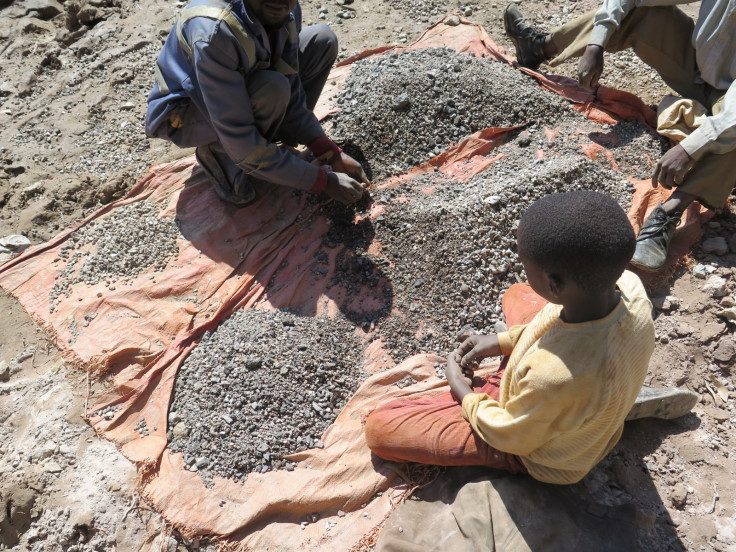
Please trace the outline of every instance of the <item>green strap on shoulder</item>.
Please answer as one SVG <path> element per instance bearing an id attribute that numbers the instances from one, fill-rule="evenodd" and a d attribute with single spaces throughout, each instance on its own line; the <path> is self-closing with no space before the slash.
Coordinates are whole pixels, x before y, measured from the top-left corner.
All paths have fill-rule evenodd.
<path id="1" fill-rule="evenodd" d="M 170 93 L 170 90 L 164 79 L 159 66 L 157 62 L 154 65 L 154 77 L 159 89 L 162 94 L 167 95 Z"/>
<path id="2" fill-rule="evenodd" d="M 182 13 L 176 25 L 177 38 L 182 49 L 191 57 L 192 53 L 191 47 L 187 42 L 182 33 L 182 27 L 185 22 L 195 17 L 204 17 L 219 21 L 224 21 L 238 41 L 245 52 L 246 56 L 251 67 L 257 67 L 260 62 L 256 62 L 256 50 L 254 41 L 248 34 L 229 8 L 224 8 L 202 5 L 186 8 Z"/>

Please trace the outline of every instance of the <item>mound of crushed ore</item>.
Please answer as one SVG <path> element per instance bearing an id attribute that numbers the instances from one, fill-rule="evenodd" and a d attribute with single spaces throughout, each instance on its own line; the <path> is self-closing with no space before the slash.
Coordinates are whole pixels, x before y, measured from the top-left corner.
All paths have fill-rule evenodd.
<path id="1" fill-rule="evenodd" d="M 562 115 L 573 113 L 570 105 L 560 97 L 543 91 L 534 80 L 504 63 L 459 53 L 448 47 L 406 51 L 357 61 L 353 64 L 351 73 L 337 99 L 339 110 L 332 118 L 334 138 L 343 145 L 346 152 L 367 162 L 372 178 L 379 179 L 402 172 L 433 157 L 478 130 L 490 127 L 506 127 L 524 124 L 533 119 L 546 124 L 558 121 Z"/>
<path id="2" fill-rule="evenodd" d="M 55 276 L 56 281 L 49 294 L 51 313 L 63 298 L 71 296 L 73 284 L 82 283 L 91 286 L 102 282 L 113 291 L 115 283 L 128 281 L 148 271 L 162 271 L 178 253 L 177 241 L 181 234 L 174 219 L 159 216 L 159 204 L 147 201 L 140 201 L 114 209 L 100 221 L 91 223 L 70 234 L 67 243 L 60 248 L 58 257 L 54 260 L 55 266 L 63 262 L 63 267 Z"/>
<path id="3" fill-rule="evenodd" d="M 299 316 L 289 312 L 252 309 L 237 312 L 221 323 L 213 333 L 207 333 L 186 359 L 177 374 L 169 416 L 169 447 L 176 452 L 182 452 L 186 468 L 199 473 L 207 484 L 211 484 L 215 476 L 244 481 L 248 473 L 282 469 L 292 470 L 295 465 L 282 457 L 310 448 L 321 447 L 320 436 L 333 421 L 366 375 L 362 368 L 362 345 L 354 333 L 354 327 L 343 320 Z"/>
<path id="4" fill-rule="evenodd" d="M 398 188 L 378 191 L 374 200 L 385 210 L 373 222 L 373 240 L 379 245 L 380 255 L 369 254 L 366 248 L 358 249 L 356 256 L 365 261 L 339 265 L 335 278 L 342 283 L 364 278 L 363 266 L 378 265 L 390 283 L 393 296 L 393 313 L 385 312 L 370 323 L 392 358 L 398 362 L 416 353 L 430 352 L 445 356 L 456 347 L 455 338 L 463 331 L 490 333 L 504 328 L 500 298 L 512 283 L 527 281 L 516 251 L 515 231 L 522 213 L 535 200 L 547 194 L 575 190 L 594 190 L 609 194 L 626 210 L 629 206 L 632 188 L 620 175 L 578 153 L 566 153 L 544 162 L 521 164 L 510 158 L 493 164 L 490 169 L 466 181 L 452 181 L 440 172 L 426 174 L 404 182 Z M 329 239 L 342 241 L 350 233 L 340 228 L 341 218 L 336 217 Z"/>

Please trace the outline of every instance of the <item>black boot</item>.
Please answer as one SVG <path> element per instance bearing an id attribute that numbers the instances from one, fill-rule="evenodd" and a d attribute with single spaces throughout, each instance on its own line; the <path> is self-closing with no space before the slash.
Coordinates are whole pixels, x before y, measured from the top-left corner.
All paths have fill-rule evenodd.
<path id="1" fill-rule="evenodd" d="M 533 70 L 537 69 L 539 65 L 547 59 L 544 53 L 544 43 L 547 35 L 537 30 L 533 27 L 525 23 L 516 3 L 511 3 L 506 8 L 504 15 L 504 25 L 506 33 L 516 48 L 516 55 L 519 65 Z"/>
<path id="2" fill-rule="evenodd" d="M 641 228 L 638 235 L 635 252 L 631 262 L 633 266 L 645 271 L 653 272 L 662 268 L 666 261 L 668 248 L 675 230 L 681 219 L 682 212 L 666 213 L 660 204 L 652 212 Z"/>

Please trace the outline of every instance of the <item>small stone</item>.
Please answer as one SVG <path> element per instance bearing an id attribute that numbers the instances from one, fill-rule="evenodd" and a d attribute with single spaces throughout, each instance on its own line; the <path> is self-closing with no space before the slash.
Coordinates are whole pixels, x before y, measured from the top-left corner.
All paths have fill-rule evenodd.
<path id="1" fill-rule="evenodd" d="M 48 472 L 49 473 L 59 473 L 63 471 L 63 468 L 56 462 L 52 460 L 52 461 L 47 462 L 45 466 L 44 467 L 44 471 Z"/>
<path id="2" fill-rule="evenodd" d="M 704 240 L 701 247 L 706 252 L 713 253 L 717 255 L 724 255 L 729 252 L 729 247 L 727 242 L 724 237 L 718 236 L 720 237 L 715 237 Z"/>
<path id="3" fill-rule="evenodd" d="M 173 431 L 173 436 L 174 440 L 179 440 L 185 438 L 189 435 L 190 431 L 184 422 L 179 422 L 174 426 Z"/>
<path id="4" fill-rule="evenodd" d="M 716 269 L 714 267 L 707 265 L 699 264 L 694 266 L 692 270 L 692 274 L 697 278 L 701 279 L 705 279 L 706 276 L 713 273 Z"/>
<path id="5" fill-rule="evenodd" d="M 203 456 L 196 459 L 195 464 L 198 469 L 201 469 L 207 467 L 210 463 L 210 462 L 209 458 Z"/>
<path id="6" fill-rule="evenodd" d="M 457 15 L 452 15 L 447 17 L 444 21 L 445 24 L 449 26 L 456 26 L 460 25 L 460 19 Z"/>
<path id="7" fill-rule="evenodd" d="M 688 493 L 687 488 L 681 483 L 677 483 L 672 490 L 670 494 L 670 499 L 673 506 L 678 509 L 682 509 L 686 505 Z"/>
<path id="8" fill-rule="evenodd" d="M 407 93 L 403 93 L 398 96 L 394 98 L 391 106 L 394 111 L 407 111 L 410 106 L 410 99 Z"/>
<path id="9" fill-rule="evenodd" d="M 708 278 L 702 288 L 704 292 L 708 293 L 711 297 L 718 298 L 728 295 L 729 291 L 726 280 L 722 277 L 717 275 L 710 275 Z"/>
<path id="10" fill-rule="evenodd" d="M 736 347 L 730 335 L 726 335 L 720 341 L 713 353 L 713 358 L 717 361 L 723 363 L 730 363 L 732 359 L 736 356 Z"/>

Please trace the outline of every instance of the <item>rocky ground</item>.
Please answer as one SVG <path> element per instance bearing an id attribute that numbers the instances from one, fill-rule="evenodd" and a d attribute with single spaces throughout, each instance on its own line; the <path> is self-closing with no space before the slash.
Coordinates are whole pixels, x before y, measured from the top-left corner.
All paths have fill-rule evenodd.
<path id="1" fill-rule="evenodd" d="M 0 0 L 0 237 L 22 236 L 1 242 L 0 262 L 11 256 L 17 244 L 43 242 L 99 206 L 123 195 L 147 166 L 191 153 L 143 138 L 144 99 L 153 79 L 153 60 L 184 2 L 157 0 L 140 3 L 130 0 Z M 707 224 L 706 239 L 663 287 L 650 291 L 656 307 L 657 344 L 648 379 L 651 384 L 686 386 L 702 396 L 692 415 L 670 422 L 647 420 L 630 423 L 619 446 L 585 481 L 583 488 L 599 501 L 636 503 L 640 514 L 640 547 L 644 550 L 732 551 L 736 537 L 736 496 L 733 483 L 736 452 L 733 438 L 734 384 L 731 369 L 736 352 L 733 321 L 736 317 L 736 219 L 729 209 Z M 205 550 L 214 546 L 176 534 L 135 495 L 135 469 L 108 443 L 98 440 L 79 417 L 98 385 L 59 359 L 53 341 L 37 328 L 14 299 L 0 291 L 0 510 L 0 549 L 79 552 L 97 550 L 131 551 L 152 543 L 174 550 Z M 530 143 L 544 143 L 542 129 L 532 127 L 505 146 L 508 157 L 477 182 L 470 198 L 443 186 L 445 213 L 430 201 L 426 211 L 410 210 L 400 219 L 397 200 L 412 193 L 411 185 L 375 195 L 386 211 L 374 230 L 390 251 L 413 239 L 417 255 L 407 260 L 407 271 L 379 265 L 395 281 L 397 297 L 440 290 L 439 281 L 473 269 L 487 278 L 470 276 L 458 286 L 459 296 L 496 293 L 511 281 L 506 274 L 519 275 L 505 221 L 496 230 L 506 254 L 502 260 L 495 242 L 467 252 L 448 242 L 446 257 L 458 257 L 460 264 L 437 278 L 407 276 L 423 266 L 436 266 L 427 235 L 436 236 L 439 220 L 457 225 L 464 218 L 526 204 L 534 196 L 514 183 L 531 174 L 540 179 L 556 168 L 529 166 Z M 501 26 L 503 3 L 459 4 L 434 0 L 328 0 L 304 3 L 305 22 L 330 22 L 341 42 L 341 57 L 382 45 L 412 43 L 428 25 L 452 9 L 483 25 L 497 43 L 510 49 Z M 668 91 L 658 78 L 630 53 L 608 56 L 605 83 L 637 93 L 650 105 Z M 399 327 L 373 320 L 378 332 L 393 337 L 392 355 L 399 359 L 418 350 L 446 351 L 456 326 L 437 324 L 441 331 L 417 337 L 414 326 Z M 594 7 L 594 1 L 556 2 L 525 0 L 521 8 L 541 29 L 548 29 Z M 570 157 L 566 165 L 579 171 L 557 170 L 561 186 L 592 186 L 594 178 L 610 175 L 608 165 Z M 469 307 L 457 324 L 489 329 L 500 323 L 496 303 L 491 300 Z M 607 130 L 625 135 L 654 158 L 663 145 L 630 123 Z M 427 154 L 455 139 L 454 129 L 470 131 L 456 102 L 445 111 L 450 136 L 427 144 Z M 313 400 L 326 420 L 342 398 L 329 389 Z M 646 165 L 614 148 L 617 162 L 631 174 L 647 173 Z M 89 255 L 79 254 L 75 267 L 89 278 L 110 279 L 116 268 L 83 271 Z M 386 175 L 411 163 L 398 155 L 376 171 Z M 625 184 L 612 176 L 610 192 L 625 205 Z M 429 314 L 411 303 L 401 306 L 421 319 Z M 558 74 L 574 76 L 573 62 L 555 69 Z M 249 459 L 271 453 L 257 449 L 244 456 L 247 472 Z M 341 276 L 366 267 L 356 260 Z M 510 194 L 492 187 L 500 182 L 509 184 Z M 455 68 L 434 78 L 450 79 Z M 421 186 L 435 185 L 431 174 Z M 196 466 L 203 456 L 190 452 Z M 308 438 L 316 445 L 319 430 Z M 377 262 L 366 254 L 366 266 Z"/>

